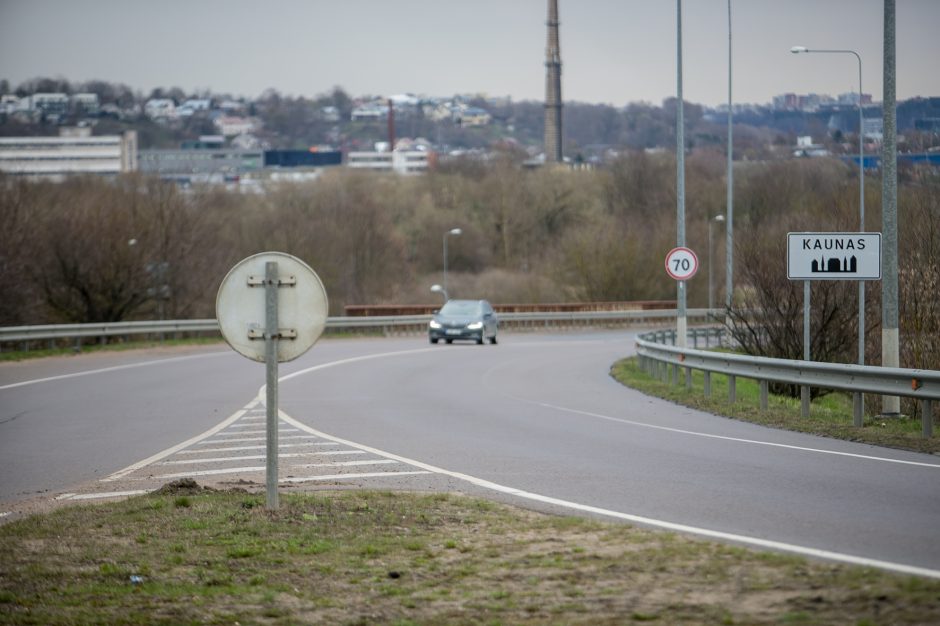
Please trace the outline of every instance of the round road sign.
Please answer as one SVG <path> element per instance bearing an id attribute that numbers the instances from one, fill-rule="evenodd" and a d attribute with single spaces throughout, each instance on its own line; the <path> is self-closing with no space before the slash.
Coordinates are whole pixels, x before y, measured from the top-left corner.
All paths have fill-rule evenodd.
<path id="1" fill-rule="evenodd" d="M 693 277 L 696 273 L 698 269 L 698 259 L 695 253 L 691 249 L 684 247 L 678 247 L 671 250 L 667 255 L 665 261 L 666 270 L 670 277 L 679 281 L 684 281 Z"/>
<path id="2" fill-rule="evenodd" d="M 317 274 L 303 261 L 288 254 L 277 252 L 265 252 L 248 257 L 234 266 L 224 278 L 217 294 L 216 313 L 222 335 L 233 349 L 254 361 L 265 362 L 266 301 L 264 281 L 267 262 L 277 262 L 278 282 L 278 327 L 282 336 L 278 341 L 278 362 L 292 361 L 304 353 L 317 341 L 325 328 L 328 311 L 328 302 L 325 290 Z"/>

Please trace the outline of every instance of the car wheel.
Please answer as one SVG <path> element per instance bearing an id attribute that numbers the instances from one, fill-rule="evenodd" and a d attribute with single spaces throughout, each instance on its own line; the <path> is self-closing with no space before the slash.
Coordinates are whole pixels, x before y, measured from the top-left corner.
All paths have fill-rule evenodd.
<path id="1" fill-rule="evenodd" d="M 497 343 L 497 339 L 496 335 L 493 335 L 489 340 L 491 345 L 496 345 Z"/>
<path id="2" fill-rule="evenodd" d="M 449 345 L 452 344 L 453 340 L 451 339 L 445 339 L 445 343 Z"/>
<path id="3" fill-rule="evenodd" d="M 476 341 L 477 344 L 479 345 L 483 345 L 484 343 L 484 338 L 485 336 L 483 332 L 482 331 L 479 337 Z"/>
<path id="4" fill-rule="evenodd" d="M 438 343 L 438 339 L 437 338 L 429 337 L 429 342 L 432 344 L 436 344 Z"/>

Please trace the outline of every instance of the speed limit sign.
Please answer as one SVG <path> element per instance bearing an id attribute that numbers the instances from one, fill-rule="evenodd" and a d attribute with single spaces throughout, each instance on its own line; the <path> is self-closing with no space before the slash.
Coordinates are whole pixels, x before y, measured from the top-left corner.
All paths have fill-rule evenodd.
<path id="1" fill-rule="evenodd" d="M 666 270 L 670 277 L 679 281 L 684 281 L 693 277 L 696 273 L 698 269 L 698 259 L 695 253 L 691 249 L 684 247 L 678 247 L 671 250 L 667 255 L 665 261 Z"/>

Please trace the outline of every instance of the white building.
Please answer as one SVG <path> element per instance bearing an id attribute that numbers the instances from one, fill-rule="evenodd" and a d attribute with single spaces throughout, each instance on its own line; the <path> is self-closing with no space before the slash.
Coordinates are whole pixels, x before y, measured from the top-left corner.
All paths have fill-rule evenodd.
<path id="1" fill-rule="evenodd" d="M 402 174 L 413 174 L 427 171 L 433 159 L 433 153 L 422 151 L 396 151 L 387 152 L 350 152 L 347 157 L 347 166 L 356 169 L 366 169 L 376 171 L 387 171 Z"/>
<path id="2" fill-rule="evenodd" d="M 137 136 L 135 131 L 128 131 L 119 136 L 91 136 L 90 129 L 66 130 L 60 137 L 0 137 L 0 170 L 6 174 L 36 179 L 61 180 L 68 176 L 85 174 L 114 175 L 137 170 Z"/>

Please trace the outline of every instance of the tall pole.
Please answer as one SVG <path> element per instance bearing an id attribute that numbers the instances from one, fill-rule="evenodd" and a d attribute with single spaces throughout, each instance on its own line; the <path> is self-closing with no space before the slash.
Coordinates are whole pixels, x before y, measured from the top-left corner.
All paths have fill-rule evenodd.
<path id="1" fill-rule="evenodd" d="M 825 53 L 850 54 L 856 57 L 858 64 L 859 82 L 858 103 L 859 125 L 858 137 L 859 147 L 859 211 L 860 221 L 859 232 L 865 232 L 865 197 L 864 174 L 865 170 L 864 157 L 864 130 L 862 74 L 862 62 L 859 54 L 855 50 L 841 49 L 811 49 L 801 46 L 796 46 L 790 49 L 794 53 Z M 865 365 L 865 284 L 861 279 L 858 283 L 858 318 L 859 322 L 858 343 L 858 365 Z M 854 393 L 854 424 L 861 427 L 864 409 L 864 396 L 860 393 Z"/>
<path id="2" fill-rule="evenodd" d="M 677 247 L 685 247 L 685 194 L 684 165 L 684 114 L 683 91 L 682 62 L 682 7 L 681 0 L 677 0 L 677 111 L 676 118 L 677 152 L 676 156 L 677 164 Z M 679 280 L 677 284 L 677 346 L 685 348 L 687 341 L 686 282 Z"/>
<path id="3" fill-rule="evenodd" d="M 546 52 L 546 82 L 544 144 L 545 156 L 545 161 L 559 163 L 563 162 L 562 111 L 560 46 L 559 27 L 558 0 L 548 0 L 548 17 L 547 24 L 548 28 Z"/>
<path id="4" fill-rule="evenodd" d="M 731 0 L 728 0 L 728 84 L 727 149 L 727 196 L 726 219 L 726 308 L 730 311 L 733 304 L 733 135 L 732 126 L 733 122 L 732 99 L 732 40 L 731 17 Z"/>
<path id="5" fill-rule="evenodd" d="M 882 252 L 882 367 L 899 367 L 898 254 L 897 173 L 896 110 L 896 61 L 895 0 L 884 0 L 883 121 L 883 143 L 882 162 L 883 182 L 882 189 L 883 221 L 882 228 L 884 245 Z M 886 415 L 900 415 L 900 398 L 896 396 L 882 396 L 882 413 Z"/>
<path id="6" fill-rule="evenodd" d="M 447 243 L 449 235 L 458 235 L 462 234 L 462 230 L 459 228 L 454 228 L 445 232 L 443 236 L 443 289 L 446 300 L 448 292 L 447 289 L 447 272 L 448 260 Z"/>

